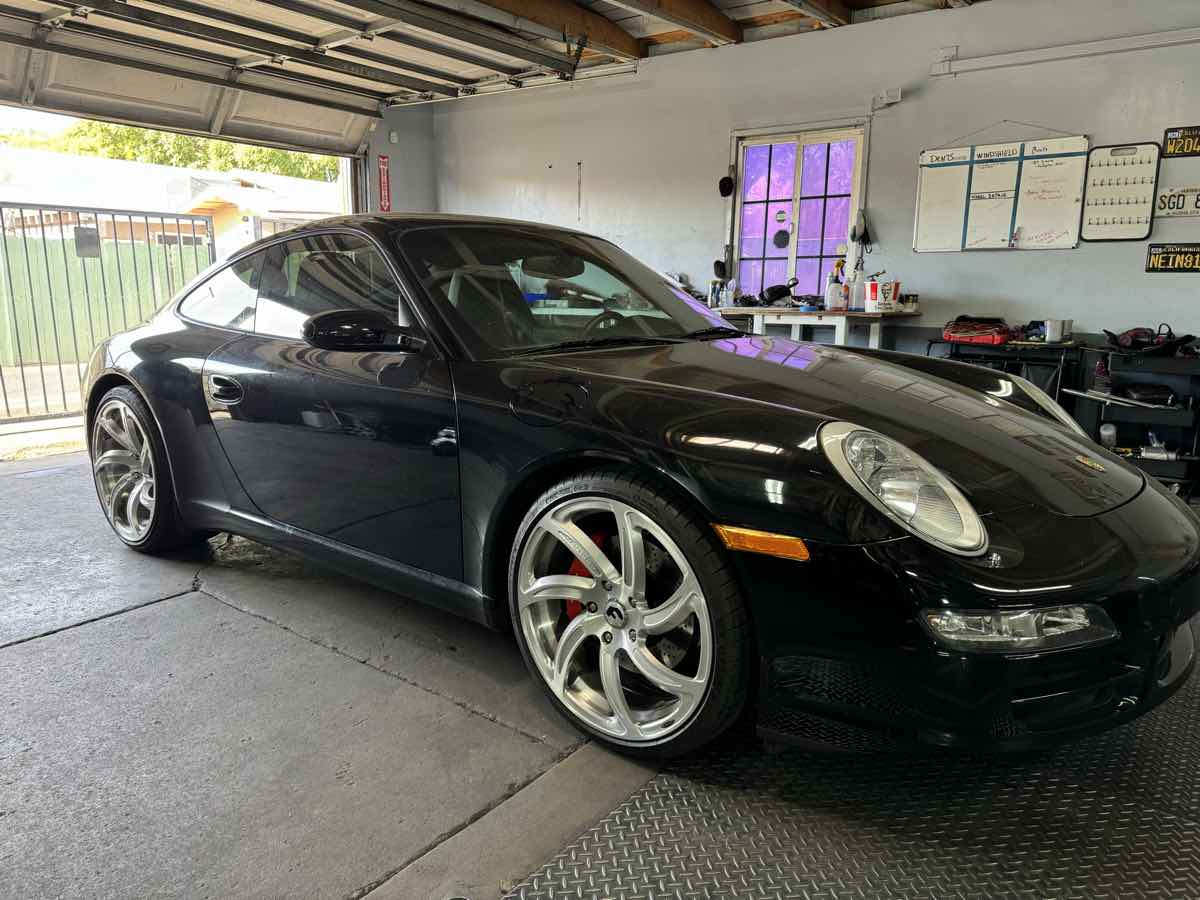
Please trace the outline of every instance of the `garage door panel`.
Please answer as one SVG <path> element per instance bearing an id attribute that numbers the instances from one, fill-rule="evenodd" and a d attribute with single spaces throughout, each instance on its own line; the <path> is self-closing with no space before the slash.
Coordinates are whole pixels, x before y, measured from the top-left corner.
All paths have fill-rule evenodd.
<path id="1" fill-rule="evenodd" d="M 30 55 L 32 51 L 21 48 L 9 47 L 0 47 L 0 99 L 7 101 L 19 101 L 21 96 L 21 87 L 24 75 L 27 68 Z"/>
<path id="2" fill-rule="evenodd" d="M 222 130 L 224 136 L 295 143 L 300 129 L 305 146 L 330 152 L 354 152 L 372 121 L 365 117 L 333 109 L 325 108 L 243 92 L 239 97 Z"/>
<path id="3" fill-rule="evenodd" d="M 278 79 L 247 69 L 235 85 L 228 80 L 228 68 L 205 61 L 183 59 L 151 49 L 136 48 L 56 31 L 46 45 L 40 70 L 28 66 L 32 50 L 17 43 L 4 43 L 6 35 L 22 43 L 30 39 L 7 23 L 0 25 L 0 102 L 19 103 L 54 112 L 110 120 L 169 130 L 212 133 L 216 124 L 222 136 L 251 142 L 268 143 L 314 152 L 354 154 L 378 113 L 368 99 Z M 227 117 L 221 107 L 222 99 L 231 88 L 237 92 Z M 280 92 L 312 97 L 311 103 L 274 95 Z M 33 91 L 24 91 L 27 71 L 35 74 Z M 128 65 L 109 61 L 106 57 L 115 55 L 131 61 Z M 150 72 L 134 65 L 150 65 Z"/>
<path id="4" fill-rule="evenodd" d="M 221 90 L 217 87 L 180 78 L 132 71 L 104 63 L 52 54 L 47 61 L 45 82 L 38 93 L 38 104 L 83 113 L 99 114 L 126 119 L 143 119 L 176 128 L 203 129 L 207 127 L 207 113 Z"/>

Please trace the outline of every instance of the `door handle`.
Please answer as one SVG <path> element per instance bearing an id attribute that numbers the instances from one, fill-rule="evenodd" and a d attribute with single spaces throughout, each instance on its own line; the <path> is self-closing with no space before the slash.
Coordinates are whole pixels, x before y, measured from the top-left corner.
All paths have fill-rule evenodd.
<path id="1" fill-rule="evenodd" d="M 243 388 L 233 377 L 215 374 L 209 374 L 207 378 L 207 387 L 209 396 L 213 401 L 226 405 L 233 405 L 243 399 Z"/>

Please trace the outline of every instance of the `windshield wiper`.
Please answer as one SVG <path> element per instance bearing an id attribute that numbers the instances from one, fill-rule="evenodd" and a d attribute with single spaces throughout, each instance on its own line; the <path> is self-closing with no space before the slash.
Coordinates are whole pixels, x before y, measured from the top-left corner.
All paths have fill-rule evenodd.
<path id="1" fill-rule="evenodd" d="M 644 345 L 681 342 L 681 338 L 674 336 L 625 336 L 615 337 L 571 340 L 527 348 L 515 351 L 513 355 L 518 356 L 531 355 L 543 352 L 598 348 L 608 346 L 635 345 Z"/>
<path id="2" fill-rule="evenodd" d="M 731 326 L 715 326 L 707 328 L 699 329 L 682 335 L 682 338 L 690 340 L 725 337 L 742 336 L 747 336 L 748 333 Z"/>

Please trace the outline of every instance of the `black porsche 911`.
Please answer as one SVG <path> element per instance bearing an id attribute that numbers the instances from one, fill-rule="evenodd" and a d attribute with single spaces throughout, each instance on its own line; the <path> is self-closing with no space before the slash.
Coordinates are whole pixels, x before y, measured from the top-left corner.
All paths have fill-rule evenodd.
<path id="1" fill-rule="evenodd" d="M 89 445 L 100 502 L 117 536 L 135 550 L 159 553 L 227 531 L 281 547 L 498 628 L 512 628 L 530 669 L 558 709 L 588 735 L 630 752 L 663 756 L 696 748 L 751 714 L 765 731 L 858 747 L 909 745 L 1025 749 L 1111 727 L 1145 712 L 1180 688 L 1193 668 L 1200 538 L 1197 519 L 1174 495 L 1089 440 L 1046 394 L 1014 375 L 942 360 L 745 335 L 669 281 L 604 240 L 562 229 L 485 219 L 392 215 L 331 219 L 262 240 L 202 274 L 147 324 L 106 341 L 92 358 L 87 379 Z"/>

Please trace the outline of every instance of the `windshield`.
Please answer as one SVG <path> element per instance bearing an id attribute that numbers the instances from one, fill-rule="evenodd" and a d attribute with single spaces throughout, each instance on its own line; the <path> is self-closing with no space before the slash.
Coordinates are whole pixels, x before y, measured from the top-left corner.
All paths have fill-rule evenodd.
<path id="1" fill-rule="evenodd" d="M 399 249 L 434 304 L 477 359 L 510 356 L 558 347 L 666 342 L 711 329 L 733 327 L 708 307 L 607 241 L 585 236 L 521 226 L 465 225 L 422 228 L 406 231 L 399 237 Z"/>

